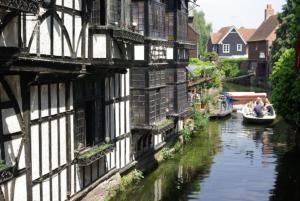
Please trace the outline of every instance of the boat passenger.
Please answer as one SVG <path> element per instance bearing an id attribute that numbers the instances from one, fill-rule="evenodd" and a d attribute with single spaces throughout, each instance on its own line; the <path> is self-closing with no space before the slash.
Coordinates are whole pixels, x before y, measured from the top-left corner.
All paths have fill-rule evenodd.
<path id="1" fill-rule="evenodd" d="M 274 114 L 274 112 L 273 108 L 270 103 L 268 99 L 269 98 L 265 98 L 264 103 L 264 107 L 267 112 L 267 114 L 272 115 Z"/>
<path id="2" fill-rule="evenodd" d="M 264 107 L 261 101 L 259 99 L 258 101 L 257 99 L 256 104 L 253 110 L 254 110 L 254 114 L 255 113 L 257 117 L 263 117 L 264 116 L 263 111 Z"/>

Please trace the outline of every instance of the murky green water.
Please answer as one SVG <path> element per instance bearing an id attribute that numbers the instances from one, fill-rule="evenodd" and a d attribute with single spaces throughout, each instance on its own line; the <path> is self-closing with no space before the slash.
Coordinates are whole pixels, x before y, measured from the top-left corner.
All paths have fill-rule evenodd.
<path id="1" fill-rule="evenodd" d="M 226 120 L 222 121 L 210 122 L 207 131 L 199 133 L 189 144 L 184 146 L 180 153 L 174 158 L 163 163 L 156 169 L 148 175 L 139 184 L 133 185 L 124 192 L 118 195 L 114 200 L 143 201 L 158 201 L 163 200 L 170 201 L 189 200 L 212 201 L 300 201 L 300 157 L 297 152 L 293 150 L 293 133 L 288 126 L 279 119 L 272 126 L 255 126 L 243 125 L 241 114 L 236 114 Z"/>

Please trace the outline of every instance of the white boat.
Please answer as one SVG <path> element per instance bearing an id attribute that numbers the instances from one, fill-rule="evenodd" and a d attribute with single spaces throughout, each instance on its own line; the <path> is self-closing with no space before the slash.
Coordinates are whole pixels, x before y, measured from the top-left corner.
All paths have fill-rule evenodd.
<path id="1" fill-rule="evenodd" d="M 266 112 L 263 117 L 257 117 L 254 111 L 250 111 L 248 107 L 244 106 L 242 110 L 243 117 L 243 121 L 246 123 L 264 124 L 268 124 L 273 122 L 276 118 L 276 113 L 272 105 L 269 105 L 270 109 L 270 112 Z"/>
<path id="2" fill-rule="evenodd" d="M 265 93 L 248 92 L 227 92 L 229 96 L 231 96 L 233 100 L 237 101 L 240 100 L 253 100 L 259 97 L 262 98 L 266 98 L 267 96 L 267 94 Z"/>

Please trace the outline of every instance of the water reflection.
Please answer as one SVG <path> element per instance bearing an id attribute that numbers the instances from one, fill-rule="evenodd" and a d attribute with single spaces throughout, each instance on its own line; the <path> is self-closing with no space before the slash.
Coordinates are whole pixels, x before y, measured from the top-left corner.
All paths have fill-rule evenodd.
<path id="1" fill-rule="evenodd" d="M 184 147 L 181 151 L 175 158 L 164 163 L 151 173 L 138 185 L 132 186 L 123 193 L 119 194 L 114 200 L 146 201 L 175 200 L 227 201 L 295 201 L 299 201 L 300 183 L 299 173 L 300 171 L 299 156 L 292 150 L 293 144 L 292 132 L 287 125 L 279 121 L 272 125 L 267 127 L 259 126 L 250 126 L 242 124 L 242 116 L 238 114 L 227 120 L 219 122 L 211 122 L 207 132 L 201 133 L 188 145 Z"/>

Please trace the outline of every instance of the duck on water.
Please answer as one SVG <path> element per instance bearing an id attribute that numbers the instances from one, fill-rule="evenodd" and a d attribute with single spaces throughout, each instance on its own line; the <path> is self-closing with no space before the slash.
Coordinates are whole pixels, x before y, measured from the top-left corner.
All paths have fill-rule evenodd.
<path id="1" fill-rule="evenodd" d="M 276 118 L 276 113 L 272 105 L 266 97 L 263 102 L 259 96 L 256 100 L 257 101 L 252 101 L 248 103 L 244 106 L 242 111 L 243 117 L 244 122 L 249 123 L 265 124 L 272 123 Z"/>

